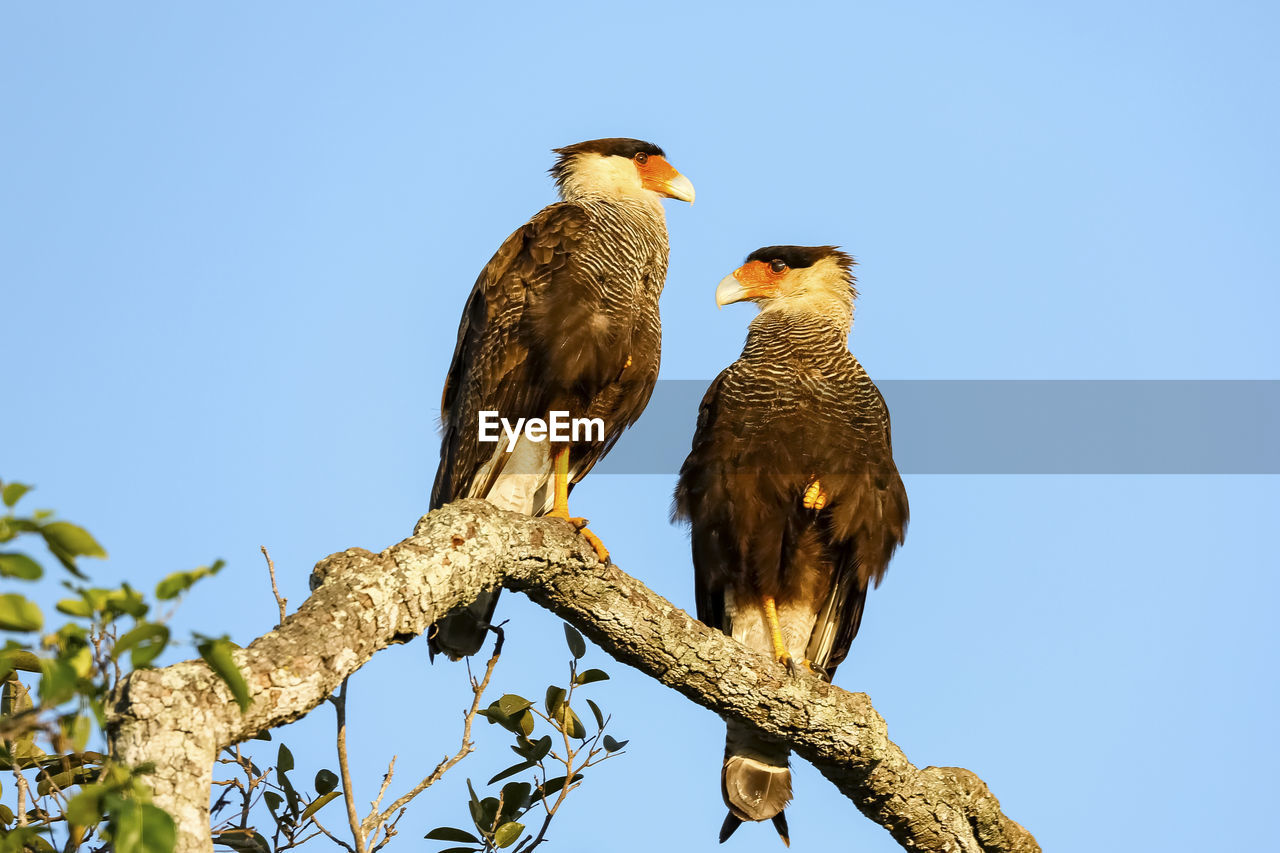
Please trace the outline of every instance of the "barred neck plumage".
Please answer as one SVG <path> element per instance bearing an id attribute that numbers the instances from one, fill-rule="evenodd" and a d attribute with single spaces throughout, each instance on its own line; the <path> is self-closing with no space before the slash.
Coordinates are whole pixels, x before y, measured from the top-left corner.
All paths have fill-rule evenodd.
<path id="1" fill-rule="evenodd" d="M 826 314 L 772 310 L 762 312 L 750 324 L 747 340 L 743 355 L 749 358 L 757 354 L 775 358 L 779 357 L 781 349 L 811 353 L 848 353 L 848 326 L 843 326 L 838 319 Z"/>
<path id="2" fill-rule="evenodd" d="M 665 236 L 666 231 L 665 212 L 659 197 L 653 194 L 651 198 L 623 197 L 593 191 L 565 193 L 563 197 L 566 202 L 577 204 L 589 210 L 613 211 L 626 218 L 655 223 Z"/>

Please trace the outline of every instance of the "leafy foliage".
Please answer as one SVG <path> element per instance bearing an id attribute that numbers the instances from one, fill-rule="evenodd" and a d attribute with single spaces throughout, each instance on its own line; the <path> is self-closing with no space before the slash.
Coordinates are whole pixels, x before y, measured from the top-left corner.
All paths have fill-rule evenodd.
<path id="1" fill-rule="evenodd" d="M 171 816 L 152 803 L 146 779 L 151 767 L 127 768 L 88 746 L 102 742 L 108 696 L 129 672 L 151 667 L 174 643 L 169 614 L 154 616 L 154 603 L 179 600 L 200 581 L 221 571 L 223 562 L 170 574 L 157 584 L 151 599 L 125 582 L 115 587 L 91 586 L 82 560 L 107 556 L 105 550 L 89 532 L 42 509 L 21 516 L 15 508 L 32 489 L 23 483 L 0 483 L 0 577 L 20 583 L 39 582 L 47 572 L 30 547 L 42 545 L 68 575 L 61 583 L 68 593 L 48 612 L 19 591 L 0 594 L 0 769 L 12 773 L 14 784 L 0 793 L 13 795 L 13 806 L 0 802 L 0 853 L 113 850 L 122 853 L 172 853 L 177 831 Z M 342 788 L 348 775 L 345 745 L 345 687 L 330 700 L 338 710 L 338 760 L 344 775 L 323 768 L 315 772 L 311 790 L 297 781 L 295 755 L 279 743 L 274 764 L 263 769 L 240 746 L 226 749 L 216 762 L 234 777 L 215 780 L 212 835 L 217 845 L 244 853 L 282 853 L 321 835 L 352 852 L 377 853 L 394 837 L 406 805 L 472 751 L 471 724 L 478 715 L 511 733 L 518 762 L 492 775 L 486 786 L 500 786 L 482 799 L 468 779 L 470 828 L 438 827 L 425 837 L 452 845 L 439 853 L 528 852 L 542 844 L 549 824 L 588 769 L 617 754 L 626 744 L 604 733 L 609 720 L 592 699 L 580 700 L 577 690 L 609 679 L 603 669 L 578 669 L 588 647 L 577 629 L 564 625 L 570 656 L 567 686 L 548 685 L 541 705 L 512 692 L 481 708 L 482 698 L 502 651 L 502 628 L 483 679 L 471 678 L 474 700 L 466 716 L 461 749 L 413 788 L 379 811 L 394 770 L 394 756 L 368 818 L 348 820 L 355 844 L 348 844 L 320 823 L 321 812 L 342 797 L 354 815 L 355 794 Z M 228 636 L 193 635 L 191 643 L 244 711 L 253 700 Z M 589 731 L 579 713 L 584 700 L 595 726 Z M 525 832 L 541 818 L 538 833 Z"/>
<path id="2" fill-rule="evenodd" d="M 468 809 L 473 829 L 444 826 L 433 829 L 425 837 L 430 840 L 464 842 L 464 846 L 450 846 L 437 853 L 490 853 L 509 849 L 514 853 L 528 853 L 544 842 L 546 830 L 568 796 L 582 781 L 585 771 L 620 753 L 627 741 L 618 741 L 604 733 L 609 720 L 594 701 L 585 699 L 596 725 L 591 735 L 573 705 L 577 688 L 607 680 L 609 674 L 597 668 L 578 672 L 578 663 L 587 652 L 585 641 L 575 628 L 565 624 L 565 635 L 570 653 L 568 688 L 553 684 L 546 687 L 541 711 L 534 701 L 517 694 L 505 694 L 480 712 L 492 725 L 498 725 L 513 736 L 512 750 L 521 760 L 496 773 L 487 781 L 489 786 L 528 772 L 527 781 L 508 781 L 493 795 L 480 798 L 470 779 Z M 525 833 L 526 821 L 542 819 L 537 834 Z M 535 738 L 539 728 L 550 730 Z"/>
<path id="3" fill-rule="evenodd" d="M 170 646 L 171 634 L 163 618 L 153 618 L 146 597 L 126 583 L 114 588 L 88 586 L 82 560 L 107 556 L 101 544 L 83 527 L 56 518 L 47 509 L 19 515 L 17 506 L 32 489 L 24 483 L 0 483 L 5 514 L 0 519 L 0 576 L 20 582 L 36 582 L 45 576 L 44 566 L 27 550 L 41 544 L 71 578 L 62 583 L 70 595 L 57 602 L 53 609 L 67 620 L 58 625 L 37 603 L 18 591 L 0 595 L 0 631 L 7 632 L 0 656 L 0 769 L 13 773 L 14 807 L 0 804 L 0 851 L 110 848 L 121 853 L 169 853 L 177 837 L 171 816 L 151 803 L 144 768 L 126 768 L 87 748 L 91 740 L 101 740 L 107 699 L 115 684 L 131 670 L 148 667 Z M 221 563 L 180 575 L 193 581 L 218 571 Z M 18 541 L 26 551 L 11 550 Z"/>

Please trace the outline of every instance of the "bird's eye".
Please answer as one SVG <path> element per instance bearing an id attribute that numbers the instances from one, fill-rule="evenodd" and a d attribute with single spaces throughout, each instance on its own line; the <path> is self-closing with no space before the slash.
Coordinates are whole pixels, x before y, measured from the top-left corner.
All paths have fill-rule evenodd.
<path id="1" fill-rule="evenodd" d="M 644 152 L 639 152 L 633 156 L 636 163 L 643 165 L 647 162 L 649 155 Z"/>
<path id="2" fill-rule="evenodd" d="M 787 269 L 787 264 L 780 259 L 775 259 L 771 261 L 770 267 L 774 273 L 781 273 Z"/>

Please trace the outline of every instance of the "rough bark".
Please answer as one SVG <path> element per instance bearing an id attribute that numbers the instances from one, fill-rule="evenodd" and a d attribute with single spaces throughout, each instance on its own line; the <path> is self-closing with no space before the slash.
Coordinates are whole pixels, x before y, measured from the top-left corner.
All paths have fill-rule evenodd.
<path id="1" fill-rule="evenodd" d="M 460 501 L 422 518 L 413 536 L 377 555 L 357 548 L 324 558 L 312 573 L 312 596 L 278 627 L 235 654 L 252 692 L 253 705 L 242 715 L 224 684 L 199 660 L 131 674 L 116 693 L 108 728 L 113 754 L 129 764 L 153 763 L 155 801 L 178 820 L 180 853 L 210 850 L 209 805 L 212 763 L 219 749 L 303 716 L 380 649 L 422 633 L 436 619 L 497 584 L 517 590 L 578 627 L 609 654 L 719 714 L 741 720 L 786 743 L 812 763 L 867 816 L 884 827 L 908 850 L 975 853 L 1027 853 L 1041 849 L 1028 831 L 1002 813 L 998 802 L 978 776 L 961 768 L 916 768 L 888 737 L 886 725 L 864 694 L 849 693 L 809 677 L 790 678 L 776 662 L 705 626 L 614 566 L 603 566 L 567 523 L 505 513 L 482 501 Z"/>

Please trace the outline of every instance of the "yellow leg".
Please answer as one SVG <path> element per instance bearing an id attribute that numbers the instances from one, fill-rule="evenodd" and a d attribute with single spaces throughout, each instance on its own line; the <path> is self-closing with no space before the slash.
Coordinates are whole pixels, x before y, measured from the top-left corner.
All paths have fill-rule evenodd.
<path id="1" fill-rule="evenodd" d="M 775 657 L 779 661 L 785 664 L 790 674 L 796 674 L 796 666 L 786 646 L 781 629 L 776 607 L 776 600 L 770 596 L 764 596 L 762 600 L 767 627 L 769 629 Z"/>
<path id="2" fill-rule="evenodd" d="M 569 518 L 568 505 L 569 455 L 569 448 L 564 448 L 557 452 L 554 461 L 553 487 L 554 491 L 554 504 L 550 515 L 567 519 Z"/>
<path id="3" fill-rule="evenodd" d="M 826 492 L 822 489 L 820 481 L 816 479 L 807 487 L 803 497 L 803 506 L 807 509 L 819 511 L 825 507 L 828 498 Z"/>
<path id="4" fill-rule="evenodd" d="M 569 462 L 569 448 L 563 448 L 557 452 L 554 461 L 553 485 L 554 495 L 553 507 L 547 516 L 567 520 L 577 528 L 579 532 L 592 546 L 601 562 L 608 563 L 610 559 L 609 552 L 597 535 L 588 529 L 586 519 L 570 516 L 568 508 Z"/>

